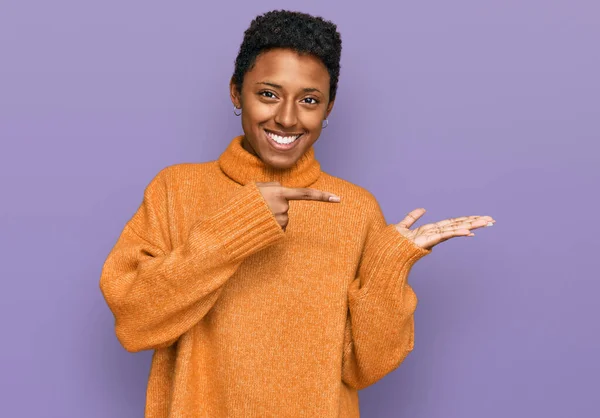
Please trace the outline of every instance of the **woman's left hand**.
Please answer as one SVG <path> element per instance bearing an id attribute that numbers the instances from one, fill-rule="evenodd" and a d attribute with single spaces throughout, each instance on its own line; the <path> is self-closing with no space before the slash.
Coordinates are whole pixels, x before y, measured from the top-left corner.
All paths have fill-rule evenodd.
<path id="1" fill-rule="evenodd" d="M 441 221 L 424 225 L 411 230 L 409 229 L 426 211 L 423 207 L 412 211 L 400 222 L 395 225 L 398 232 L 415 244 L 425 249 L 430 249 L 434 246 L 453 237 L 464 236 L 475 236 L 470 230 L 488 226 L 489 223 L 494 224 L 495 220 L 489 216 L 469 216 L 446 219 Z"/>

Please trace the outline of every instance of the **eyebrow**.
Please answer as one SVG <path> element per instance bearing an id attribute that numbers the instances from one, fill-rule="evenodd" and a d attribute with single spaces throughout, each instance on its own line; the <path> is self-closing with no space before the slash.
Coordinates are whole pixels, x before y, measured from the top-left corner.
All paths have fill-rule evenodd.
<path id="1" fill-rule="evenodd" d="M 255 84 L 261 84 L 269 86 L 280 89 L 283 89 L 283 86 L 274 83 L 268 82 L 258 82 Z M 314 92 L 318 92 L 322 94 L 323 94 L 319 89 L 312 87 L 308 88 L 303 88 L 302 90 L 307 93 Z"/>

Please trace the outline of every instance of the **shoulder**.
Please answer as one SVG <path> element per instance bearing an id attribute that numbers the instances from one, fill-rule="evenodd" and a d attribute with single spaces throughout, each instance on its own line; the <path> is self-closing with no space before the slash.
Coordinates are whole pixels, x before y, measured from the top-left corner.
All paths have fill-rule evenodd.
<path id="1" fill-rule="evenodd" d="M 156 175 L 152 179 L 148 187 L 156 186 L 157 187 L 165 187 L 166 189 L 170 189 L 175 186 L 181 185 L 187 182 L 192 182 L 198 179 L 206 179 L 218 174 L 218 161 L 206 161 L 208 162 L 192 163 L 178 163 L 166 166 L 158 171 Z"/>
<path id="2" fill-rule="evenodd" d="M 206 161 L 208 162 L 192 163 L 178 163 L 167 166 L 163 168 L 157 173 L 156 177 L 163 179 L 166 181 L 170 181 L 182 179 L 188 179 L 200 175 L 207 175 L 212 172 L 217 168 L 217 161 Z"/>
<path id="3" fill-rule="evenodd" d="M 144 191 L 145 198 L 151 200 L 164 200 L 190 189 L 197 189 L 205 184 L 210 184 L 218 174 L 218 167 L 215 161 L 210 161 L 199 163 L 179 163 L 166 166 L 159 170 L 146 185 Z"/>

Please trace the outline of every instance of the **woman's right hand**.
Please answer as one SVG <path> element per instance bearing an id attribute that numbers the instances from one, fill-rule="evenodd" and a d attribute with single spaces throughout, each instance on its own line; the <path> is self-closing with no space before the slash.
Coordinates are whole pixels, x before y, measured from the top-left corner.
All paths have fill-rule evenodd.
<path id="1" fill-rule="evenodd" d="M 278 182 L 255 182 L 274 216 L 281 227 L 285 232 L 288 222 L 289 200 L 311 200 L 329 202 L 339 202 L 340 198 L 334 194 L 310 188 L 294 188 L 284 187 Z"/>

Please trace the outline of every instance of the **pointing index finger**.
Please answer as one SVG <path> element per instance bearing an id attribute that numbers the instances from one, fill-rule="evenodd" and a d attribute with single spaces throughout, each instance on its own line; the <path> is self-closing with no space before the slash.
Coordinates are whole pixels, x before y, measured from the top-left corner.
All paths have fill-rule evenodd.
<path id="1" fill-rule="evenodd" d="M 336 202 L 340 202 L 340 197 L 334 194 L 327 192 L 311 188 L 290 188 L 284 187 L 282 194 L 287 200 L 311 200 L 315 201 Z"/>

